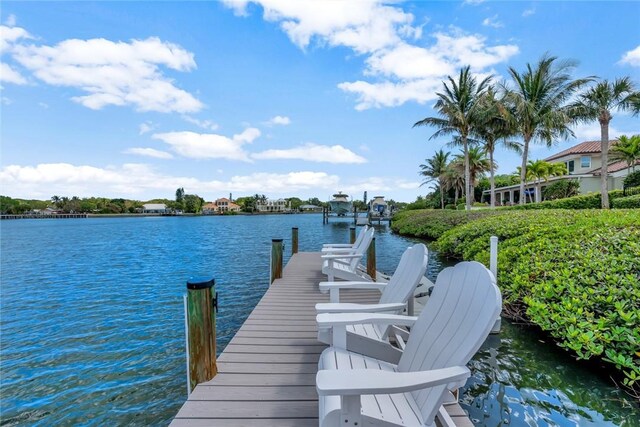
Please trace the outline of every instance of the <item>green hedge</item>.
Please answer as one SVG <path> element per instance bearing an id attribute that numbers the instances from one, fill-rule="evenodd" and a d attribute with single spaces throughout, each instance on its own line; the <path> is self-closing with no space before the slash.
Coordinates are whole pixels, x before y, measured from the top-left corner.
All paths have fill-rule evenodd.
<path id="1" fill-rule="evenodd" d="M 580 359 L 598 357 L 616 366 L 623 374 L 623 382 L 636 396 L 640 395 L 640 343 L 640 211 L 564 210 L 542 210 L 538 211 L 507 211 L 506 215 L 482 218 L 456 227 L 442 235 L 436 243 L 437 248 L 446 255 L 467 259 L 475 259 L 488 265 L 489 249 L 489 237 L 494 234 L 500 238 L 498 282 L 503 294 L 506 312 L 536 324 L 556 338 L 560 346 L 573 352 Z"/>
<path id="2" fill-rule="evenodd" d="M 507 209 L 521 210 L 554 209 L 601 209 L 601 197 L 599 193 L 590 193 L 585 195 L 576 196 L 568 198 L 542 202 L 538 203 L 530 203 L 523 205 L 517 205 Z M 618 198 L 623 197 L 623 190 L 613 190 L 609 192 L 610 204 Z"/>
<path id="3" fill-rule="evenodd" d="M 625 178 L 623 182 L 624 187 L 635 187 L 640 186 L 640 170 L 633 172 L 628 175 Z"/>
<path id="4" fill-rule="evenodd" d="M 502 210 L 474 210 L 469 212 L 462 210 L 455 210 L 455 206 L 451 204 L 452 208 L 443 210 L 418 210 L 404 211 L 397 214 L 393 217 L 392 224 L 392 230 L 400 234 L 413 236 L 429 240 L 435 240 L 445 232 L 458 225 L 483 217 L 501 214 Z"/>
<path id="5" fill-rule="evenodd" d="M 624 209 L 640 209 L 640 194 L 630 196 L 613 200 L 612 205 L 613 208 Z"/>

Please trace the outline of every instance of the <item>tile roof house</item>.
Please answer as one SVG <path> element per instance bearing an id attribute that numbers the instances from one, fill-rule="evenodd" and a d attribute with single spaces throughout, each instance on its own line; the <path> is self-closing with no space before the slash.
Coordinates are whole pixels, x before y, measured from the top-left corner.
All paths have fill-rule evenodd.
<path id="1" fill-rule="evenodd" d="M 226 212 L 239 212 L 241 209 L 241 207 L 227 198 L 220 198 L 213 202 L 209 202 L 202 206 L 203 214 L 207 215 L 218 214 L 222 214 Z"/>
<path id="2" fill-rule="evenodd" d="M 568 175 L 553 177 L 542 183 L 539 189 L 536 189 L 534 181 L 525 184 L 525 193 L 537 201 L 542 201 L 542 191 L 550 184 L 559 180 L 574 179 L 578 180 L 581 194 L 600 191 L 600 178 L 602 166 L 601 159 L 601 141 L 585 141 L 546 158 L 543 160 L 554 163 L 564 163 L 569 173 Z M 628 174 L 628 165 L 624 162 L 617 162 L 608 164 L 608 190 L 622 189 L 624 179 Z M 496 189 L 496 205 L 516 204 L 519 200 L 519 184 Z M 488 199 L 491 191 L 487 190 L 483 192 L 483 198 Z M 609 141 L 609 148 L 617 143 L 617 139 Z"/>

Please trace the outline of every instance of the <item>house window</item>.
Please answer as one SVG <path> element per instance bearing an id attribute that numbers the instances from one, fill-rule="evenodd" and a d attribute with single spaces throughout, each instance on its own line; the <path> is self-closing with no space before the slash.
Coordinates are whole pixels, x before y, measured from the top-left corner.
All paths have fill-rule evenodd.
<path id="1" fill-rule="evenodd" d="M 582 156 L 581 159 L 581 167 L 584 168 L 590 168 L 591 166 L 591 156 Z"/>
<path id="2" fill-rule="evenodd" d="M 569 174 L 570 173 L 574 172 L 575 167 L 574 162 L 575 161 L 571 160 L 566 163 Z"/>

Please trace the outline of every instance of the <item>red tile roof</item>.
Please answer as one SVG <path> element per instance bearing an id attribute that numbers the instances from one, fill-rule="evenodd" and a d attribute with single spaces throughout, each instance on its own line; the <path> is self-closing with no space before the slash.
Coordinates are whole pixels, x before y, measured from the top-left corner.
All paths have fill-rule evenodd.
<path id="1" fill-rule="evenodd" d="M 586 141 L 581 143 L 567 149 L 561 152 L 551 156 L 545 159 L 545 161 L 551 161 L 568 155 L 577 154 L 591 154 L 600 153 L 601 141 Z M 618 142 L 617 140 L 609 140 L 609 147 L 614 144 Z"/>
<path id="2" fill-rule="evenodd" d="M 612 163 L 608 165 L 607 172 L 608 174 L 620 171 L 628 168 L 628 166 L 627 162 L 623 161 L 619 161 L 619 162 Z M 595 175 L 600 175 L 601 173 L 601 168 L 597 168 L 587 173 L 591 173 Z M 636 166 L 640 164 L 640 160 L 639 160 L 637 161 L 636 162 Z"/>

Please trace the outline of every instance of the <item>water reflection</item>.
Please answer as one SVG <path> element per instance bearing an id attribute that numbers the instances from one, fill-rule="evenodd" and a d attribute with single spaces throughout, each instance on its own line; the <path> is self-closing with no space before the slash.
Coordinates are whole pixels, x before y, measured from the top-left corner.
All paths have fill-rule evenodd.
<path id="1" fill-rule="evenodd" d="M 572 359 L 553 344 L 542 340 L 536 332 L 503 320 L 501 334 L 490 336 L 470 363 L 472 375 L 463 392 L 460 403 L 468 412 L 474 424 L 480 426 L 640 426 L 640 409 L 619 390 L 612 386 L 608 380 L 592 372 L 588 368 Z"/>

